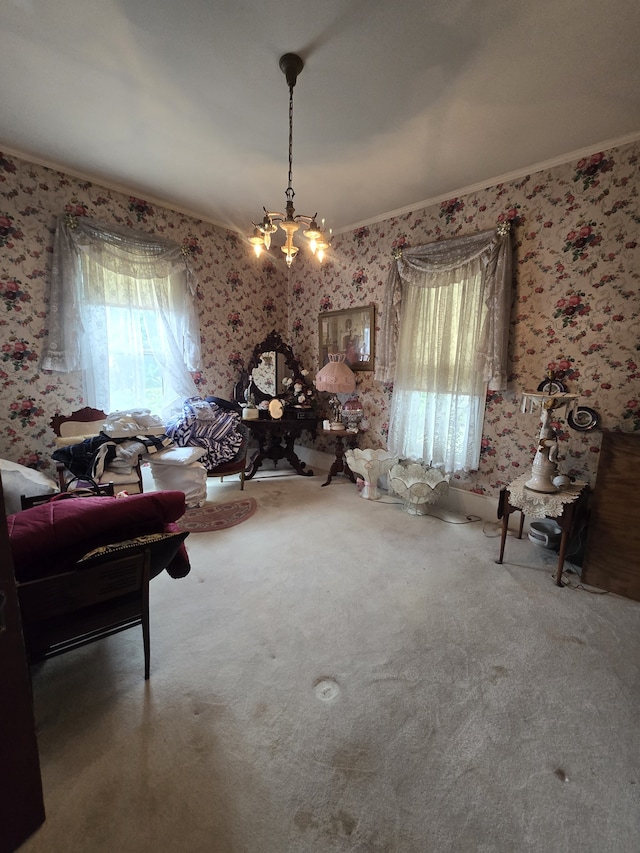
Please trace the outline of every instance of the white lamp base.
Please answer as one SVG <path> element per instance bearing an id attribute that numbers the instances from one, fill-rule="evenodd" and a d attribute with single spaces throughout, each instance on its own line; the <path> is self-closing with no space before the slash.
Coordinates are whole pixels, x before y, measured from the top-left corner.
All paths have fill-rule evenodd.
<path id="1" fill-rule="evenodd" d="M 557 487 L 553 483 L 553 478 L 557 476 L 557 465 L 547 458 L 547 454 L 537 450 L 533 464 L 531 478 L 525 483 L 525 487 L 531 490 L 544 493 L 554 493 L 558 491 Z"/>
<path id="2" fill-rule="evenodd" d="M 557 487 L 547 478 L 539 476 L 533 476 L 525 483 L 525 487 L 533 491 L 544 493 L 554 493 L 558 491 Z"/>

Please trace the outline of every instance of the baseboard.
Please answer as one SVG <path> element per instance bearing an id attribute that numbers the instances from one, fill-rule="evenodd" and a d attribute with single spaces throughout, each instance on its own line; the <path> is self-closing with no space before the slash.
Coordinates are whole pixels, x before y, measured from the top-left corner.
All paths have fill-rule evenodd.
<path id="1" fill-rule="evenodd" d="M 498 522 L 497 516 L 498 500 L 490 496 L 473 493 L 450 485 L 446 497 L 439 503 L 443 508 L 453 513 L 463 516 L 471 516 L 478 517 L 485 521 Z"/>
<path id="2" fill-rule="evenodd" d="M 443 509 L 461 516 L 476 516 L 487 522 L 497 522 L 498 497 L 477 494 L 452 486 L 440 505 Z M 312 469 L 328 473 L 335 457 L 331 454 L 307 447 L 296 446 L 296 453 Z M 519 513 L 512 513 L 509 517 L 509 528 L 517 530 L 520 517 Z"/>

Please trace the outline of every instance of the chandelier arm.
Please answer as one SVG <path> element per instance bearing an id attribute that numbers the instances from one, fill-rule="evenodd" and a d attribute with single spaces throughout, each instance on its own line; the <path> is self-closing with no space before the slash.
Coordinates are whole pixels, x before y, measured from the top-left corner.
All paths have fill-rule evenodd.
<path id="1" fill-rule="evenodd" d="M 284 213 L 279 211 L 267 211 L 265 208 L 265 212 L 268 217 L 275 221 L 285 220 L 288 216 Z M 302 221 L 308 224 L 312 222 L 316 218 L 317 214 L 313 216 L 302 214 L 297 214 L 293 217 L 295 221 Z"/>

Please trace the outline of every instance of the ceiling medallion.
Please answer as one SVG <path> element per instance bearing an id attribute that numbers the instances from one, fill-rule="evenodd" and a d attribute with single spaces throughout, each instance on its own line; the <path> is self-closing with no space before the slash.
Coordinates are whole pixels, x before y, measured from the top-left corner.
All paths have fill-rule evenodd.
<path id="1" fill-rule="evenodd" d="M 265 215 L 260 223 L 253 223 L 254 229 L 249 241 L 254 247 L 255 254 L 259 258 L 263 248 L 269 249 L 271 244 L 271 235 L 277 231 L 276 222 L 286 234 L 285 244 L 281 248 L 289 268 L 300 249 L 293 242 L 294 235 L 299 229 L 301 224 L 307 225 L 307 229 L 303 233 L 308 240 L 311 251 L 321 262 L 330 244 L 330 231 L 328 240 L 324 227 L 319 227 L 316 220 L 317 213 L 312 216 L 296 214 L 293 204 L 294 192 L 292 185 L 293 115 L 293 89 L 304 64 L 302 59 L 297 54 L 287 53 L 280 58 L 279 65 L 286 78 L 289 89 L 289 126 L 288 185 L 285 192 L 286 202 L 285 213 L 263 209 Z"/>

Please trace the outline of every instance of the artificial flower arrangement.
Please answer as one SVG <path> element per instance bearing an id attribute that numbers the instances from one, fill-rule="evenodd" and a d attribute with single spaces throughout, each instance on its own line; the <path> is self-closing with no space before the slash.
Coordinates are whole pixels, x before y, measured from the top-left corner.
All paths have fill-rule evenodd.
<path id="1" fill-rule="evenodd" d="M 309 370 L 302 369 L 297 377 L 286 377 L 282 379 L 282 383 L 284 390 L 280 397 L 286 405 L 306 408 L 315 406 L 316 400 L 316 390 L 312 383 L 308 380 Z"/>

